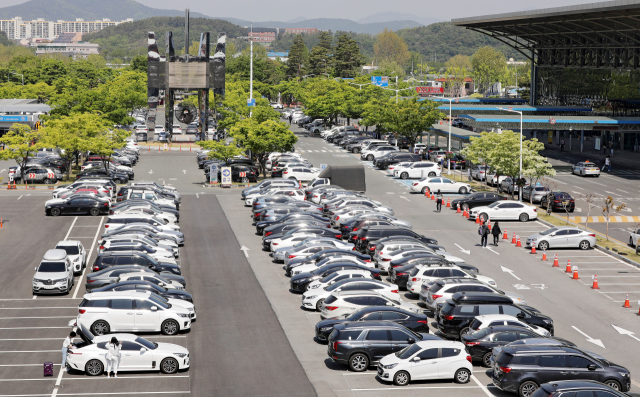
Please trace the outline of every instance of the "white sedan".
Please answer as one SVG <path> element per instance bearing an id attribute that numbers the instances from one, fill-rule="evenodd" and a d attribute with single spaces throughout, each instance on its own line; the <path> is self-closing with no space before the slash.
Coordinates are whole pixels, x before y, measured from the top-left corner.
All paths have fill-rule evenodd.
<path id="1" fill-rule="evenodd" d="M 390 153 L 399 151 L 399 148 L 395 146 L 385 145 L 377 146 L 370 150 L 364 150 L 361 154 L 361 159 L 371 161 L 375 158 L 377 158 Z"/>
<path id="2" fill-rule="evenodd" d="M 487 206 L 478 207 L 471 209 L 470 218 L 474 219 L 478 216 L 484 223 L 488 220 L 518 220 L 522 222 L 537 219 L 537 212 L 535 207 L 518 201 L 506 200 L 495 202 Z"/>
<path id="3" fill-rule="evenodd" d="M 85 373 L 90 376 L 100 376 L 106 369 L 106 356 L 107 350 L 106 345 L 113 337 L 117 338 L 121 345 L 121 357 L 119 362 L 118 371 L 159 371 L 166 374 L 172 374 L 190 367 L 190 355 L 188 349 L 180 345 L 161 342 L 152 342 L 136 335 L 123 333 L 95 336 L 81 324 L 76 331 L 83 341 L 82 343 L 77 343 L 75 348 L 70 349 L 67 358 L 67 368 Z"/>
<path id="4" fill-rule="evenodd" d="M 582 176 L 592 176 L 599 177 L 601 173 L 600 168 L 594 163 L 586 161 L 587 162 L 580 162 L 572 167 L 572 173 Z"/>
<path id="5" fill-rule="evenodd" d="M 443 193 L 454 193 L 465 194 L 471 191 L 471 187 L 468 183 L 462 182 L 456 182 L 444 177 L 436 177 L 432 178 L 423 178 L 419 181 L 412 184 L 411 189 L 412 192 L 418 192 L 425 194 L 427 190 L 434 193 L 439 190 Z"/>
<path id="6" fill-rule="evenodd" d="M 282 173 L 282 177 L 288 179 L 295 179 L 295 180 L 307 182 L 317 178 L 320 173 L 320 170 L 316 168 L 298 167 L 289 167 L 284 169 Z"/>
<path id="7" fill-rule="evenodd" d="M 374 290 L 387 297 L 393 299 L 398 299 L 398 286 L 392 285 L 376 280 L 364 278 L 368 276 L 362 274 L 347 274 L 336 277 L 331 285 L 315 289 L 311 289 L 311 284 L 303 294 L 302 301 L 303 307 L 321 311 L 324 301 L 333 291 L 350 290 Z"/>
<path id="8" fill-rule="evenodd" d="M 293 248 L 287 249 L 284 254 L 284 265 L 287 266 L 292 259 L 302 259 L 307 258 L 321 251 L 329 249 L 334 249 L 335 245 L 329 242 L 319 241 L 321 242 L 311 242 L 308 246 L 304 246 Z"/>
<path id="9" fill-rule="evenodd" d="M 387 171 L 387 175 L 389 175 L 393 176 L 394 174 L 394 170 L 398 169 L 403 168 L 409 167 L 416 162 L 401 162 L 399 163 L 393 164 L 388 166 Z"/>
<path id="10" fill-rule="evenodd" d="M 394 169 L 393 174 L 394 178 L 409 179 L 409 178 L 414 179 L 419 178 L 440 176 L 442 171 L 440 165 L 433 162 L 425 162 L 417 162 L 408 167 Z"/>
<path id="11" fill-rule="evenodd" d="M 300 235 L 286 239 L 280 240 L 280 242 L 275 244 L 271 242 L 271 252 L 272 250 L 274 260 L 279 261 L 284 261 L 286 252 L 297 248 L 310 246 L 317 243 L 325 243 L 331 245 L 336 249 L 349 250 L 353 250 L 354 244 L 334 238 L 318 237 L 314 234 L 308 233 L 304 235 L 306 233 L 300 233 L 303 235 Z"/>
<path id="12" fill-rule="evenodd" d="M 306 197 L 303 191 L 295 188 L 289 187 L 274 187 L 255 193 L 248 195 L 245 199 L 245 206 L 252 206 L 253 202 L 258 198 L 265 196 L 285 196 L 295 200 L 304 201 Z"/>
<path id="13" fill-rule="evenodd" d="M 539 326 L 527 324 L 513 316 L 504 314 L 491 314 L 489 315 L 484 315 L 476 316 L 469 329 L 469 333 L 471 333 L 492 326 L 515 326 L 526 329 L 544 337 L 550 337 L 551 335 L 549 331 Z"/>

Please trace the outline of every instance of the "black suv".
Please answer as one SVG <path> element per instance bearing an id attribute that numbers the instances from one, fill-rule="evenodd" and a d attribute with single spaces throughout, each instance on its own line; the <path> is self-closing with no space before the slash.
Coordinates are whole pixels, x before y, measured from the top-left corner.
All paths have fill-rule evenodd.
<path id="1" fill-rule="evenodd" d="M 558 381 L 571 380 L 593 380 L 601 382 L 613 389 L 623 392 L 629 391 L 631 386 L 630 372 L 626 368 L 602 359 L 596 359 L 581 349 L 565 346 L 505 346 L 494 364 L 492 378 L 494 385 L 499 389 L 507 392 L 516 393 L 523 397 L 531 397 L 541 384 Z"/>
<path id="2" fill-rule="evenodd" d="M 167 263 L 159 262 L 144 253 L 137 251 L 119 251 L 117 252 L 104 252 L 97 255 L 91 267 L 92 271 L 96 272 L 111 266 L 119 266 L 138 265 L 146 267 L 159 273 L 161 272 L 165 272 L 180 276 L 181 272 L 179 265 L 171 263 Z"/>
<path id="3" fill-rule="evenodd" d="M 591 380 L 569 380 L 565 381 L 559 381 L 542 384 L 530 397 L 559 397 L 564 396 L 568 397 L 573 396 L 575 392 L 578 397 L 586 396 L 591 397 L 592 395 L 596 397 L 623 397 L 638 396 L 638 394 L 626 394 L 615 390 L 599 382 Z"/>
<path id="4" fill-rule="evenodd" d="M 466 333 L 471 323 L 477 315 L 500 314 L 511 315 L 529 324 L 539 326 L 548 330 L 553 336 L 554 332 L 553 320 L 549 317 L 541 314 L 527 307 L 515 304 L 510 297 L 491 293 L 462 293 L 456 292 L 451 299 L 447 300 L 440 311 L 437 321 L 438 330 L 448 337 L 457 338 Z"/>
<path id="5" fill-rule="evenodd" d="M 416 313 L 404 310 L 400 308 L 384 306 L 370 306 L 361 309 L 355 312 L 346 318 L 329 318 L 321 321 L 316 324 L 315 329 L 316 338 L 321 341 L 326 341 L 333 330 L 335 325 L 349 322 L 376 321 L 380 320 L 385 321 L 391 321 L 401 325 L 417 333 L 429 334 L 428 321 L 427 316 L 423 313 Z"/>
<path id="6" fill-rule="evenodd" d="M 333 332 L 329 335 L 327 353 L 333 361 L 342 364 L 348 365 L 350 369 L 356 372 L 365 371 L 371 365 L 375 364 L 385 356 L 401 350 L 411 344 L 421 341 L 433 339 L 440 340 L 437 336 L 416 333 L 399 324 L 386 321 L 360 321 L 335 325 Z"/>
<path id="7" fill-rule="evenodd" d="M 356 249 L 363 253 L 373 254 L 375 250 L 377 241 L 383 238 L 394 236 L 406 236 L 413 237 L 424 243 L 431 244 L 437 244 L 437 240 L 423 236 L 409 229 L 396 226 L 369 226 L 361 229 L 357 236 Z"/>
<path id="8" fill-rule="evenodd" d="M 303 293 L 307 290 L 307 286 L 313 281 L 322 279 L 330 274 L 340 270 L 357 270 L 370 271 L 373 278 L 379 280 L 380 280 L 380 272 L 376 269 L 371 269 L 365 266 L 359 265 L 352 262 L 333 262 L 319 267 L 311 272 L 300 273 L 294 276 L 290 279 L 290 290 Z"/>
<path id="9" fill-rule="evenodd" d="M 374 159 L 374 165 L 379 169 L 384 170 L 388 169 L 389 165 L 396 164 L 402 162 L 419 162 L 422 160 L 420 154 L 415 154 L 403 152 L 398 153 L 393 153 L 389 157 L 378 159 Z"/>
<path id="10" fill-rule="evenodd" d="M 494 193 L 484 192 L 477 192 L 461 198 L 451 201 L 451 209 L 457 209 L 458 203 L 462 210 L 468 210 L 471 208 L 482 206 L 487 206 L 497 201 L 502 200 L 507 200 L 507 198 L 503 196 Z"/>

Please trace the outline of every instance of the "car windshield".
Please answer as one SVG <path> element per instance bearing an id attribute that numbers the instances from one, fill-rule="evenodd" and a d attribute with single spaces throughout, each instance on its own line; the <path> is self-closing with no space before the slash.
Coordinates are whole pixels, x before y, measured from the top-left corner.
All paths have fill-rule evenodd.
<path id="1" fill-rule="evenodd" d="M 480 330 L 479 330 L 472 333 L 471 336 L 472 336 L 477 339 L 483 338 L 484 337 L 490 333 L 492 331 L 491 328 L 485 328 Z"/>
<path id="2" fill-rule="evenodd" d="M 552 228 L 548 229 L 539 233 L 541 235 L 548 235 L 555 232 L 559 230 L 558 228 Z"/>
<path id="3" fill-rule="evenodd" d="M 151 294 L 149 298 L 151 301 L 155 303 L 160 307 L 164 309 L 167 309 L 171 307 L 171 303 L 170 305 L 167 300 L 156 294 Z"/>
<path id="4" fill-rule="evenodd" d="M 412 356 L 418 352 L 422 349 L 419 345 L 415 344 L 412 344 L 397 352 L 396 356 L 401 359 L 406 359 Z"/>
<path id="5" fill-rule="evenodd" d="M 338 274 L 339 273 L 335 272 L 333 273 L 332 273 L 323 278 L 320 282 L 323 283 L 327 283 L 333 279 L 334 278 L 338 276 Z"/>
<path id="6" fill-rule="evenodd" d="M 65 272 L 66 267 L 64 262 L 42 262 L 38 268 L 38 272 Z"/>
<path id="7" fill-rule="evenodd" d="M 79 253 L 79 247 L 77 246 L 56 246 L 56 249 L 64 249 L 68 256 L 69 255 L 78 255 Z"/>
<path id="8" fill-rule="evenodd" d="M 139 337 L 134 340 L 138 343 L 150 350 L 153 350 L 157 348 L 158 346 L 158 344 L 154 342 L 151 342 L 143 338 Z"/>
<path id="9" fill-rule="evenodd" d="M 489 208 L 493 208 L 499 205 L 502 202 L 495 202 L 491 204 L 487 207 Z"/>

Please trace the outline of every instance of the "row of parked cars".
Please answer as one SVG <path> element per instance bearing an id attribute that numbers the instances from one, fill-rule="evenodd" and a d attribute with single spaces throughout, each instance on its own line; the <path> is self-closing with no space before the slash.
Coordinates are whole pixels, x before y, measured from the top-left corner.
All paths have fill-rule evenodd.
<path id="1" fill-rule="evenodd" d="M 597 381 L 586 385 L 620 396 L 630 388 L 630 371 L 592 352 L 577 347 L 572 342 L 556 337 L 553 320 L 528 304 L 520 294 L 501 290 L 494 280 L 481 274 L 478 268 L 451 254 L 434 239 L 413 231 L 410 222 L 396 218 L 392 209 L 360 194 L 329 184 L 309 186 L 292 196 L 275 186 L 289 181 L 274 179 L 242 191 L 242 198 L 252 210 L 251 218 L 262 239 L 263 249 L 269 252 L 274 262 L 282 262 L 285 275 L 290 277 L 290 292 L 301 294 L 302 308 L 320 312 L 321 320 L 315 327 L 316 341 L 327 343 L 327 353 L 330 359 L 360 373 L 375 364 L 379 380 L 402 386 L 421 379 L 447 378 L 462 383 L 470 381 L 474 362 L 492 369 L 493 382 L 501 389 L 524 397 L 545 395 L 535 391 L 565 390 L 558 382 L 572 379 Z M 405 290 L 407 297 L 419 296 L 418 304 L 403 300 L 400 292 Z M 436 322 L 436 334 L 429 329 L 430 317 Z M 469 207 L 480 208 L 470 199 Z M 512 202 L 501 197 L 497 202 Z"/>

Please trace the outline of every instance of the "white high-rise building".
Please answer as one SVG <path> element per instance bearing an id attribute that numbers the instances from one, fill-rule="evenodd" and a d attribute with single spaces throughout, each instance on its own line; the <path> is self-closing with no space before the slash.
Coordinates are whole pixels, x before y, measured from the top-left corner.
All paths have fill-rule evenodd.
<path id="1" fill-rule="evenodd" d="M 32 21 L 24 21 L 20 16 L 7 20 L 0 20 L 0 31 L 5 32 L 8 38 L 13 40 L 26 39 L 41 39 L 52 40 L 62 33 L 86 33 L 98 31 L 110 26 L 116 26 L 122 23 L 128 22 L 132 22 L 134 18 L 129 18 L 123 21 L 112 21 L 108 18 L 104 18 L 100 21 L 85 21 L 81 18 L 78 18 L 74 21 L 67 21 L 59 20 L 55 22 L 46 20 L 42 17 Z"/>

